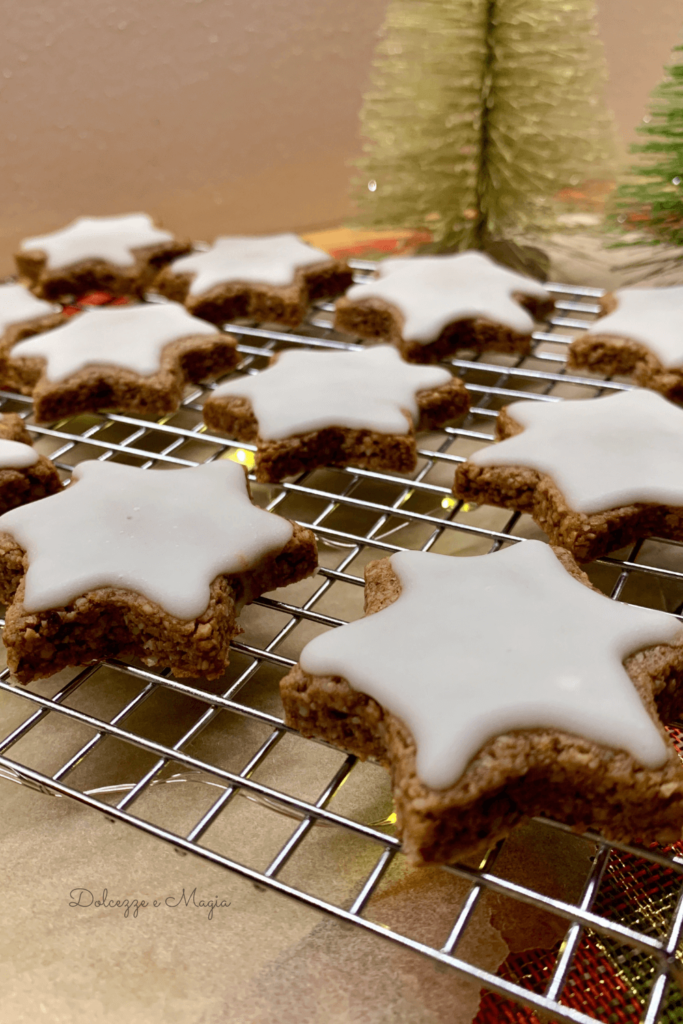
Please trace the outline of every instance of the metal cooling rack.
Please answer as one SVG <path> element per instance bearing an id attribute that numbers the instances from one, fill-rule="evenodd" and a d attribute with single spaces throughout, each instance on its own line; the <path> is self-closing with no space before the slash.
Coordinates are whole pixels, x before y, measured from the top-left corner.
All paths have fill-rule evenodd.
<path id="1" fill-rule="evenodd" d="M 576 1024 L 599 1020 L 640 1021 L 683 1020 L 682 966 L 676 954 L 683 925 L 682 858 L 677 852 L 609 844 L 593 834 L 570 841 L 585 845 L 589 868 L 576 902 L 547 897 L 540 886 L 521 885 L 497 870 L 505 843 L 490 851 L 478 868 L 461 865 L 446 869 L 467 880 L 469 891 L 443 940 L 434 945 L 378 920 L 372 901 L 401 857 L 383 770 L 297 736 L 284 726 L 278 709 L 277 680 L 293 664 L 306 630 L 335 627 L 343 620 L 333 614 L 335 592 L 361 587 L 364 560 L 407 547 L 448 552 L 493 550 L 534 533 L 528 517 L 501 511 L 494 528 L 477 509 L 452 500 L 450 486 L 455 467 L 475 445 L 490 440 L 498 408 L 515 397 L 554 402 L 568 396 L 589 397 L 629 388 L 629 383 L 565 373 L 565 351 L 570 336 L 588 325 L 599 312 L 600 289 L 550 285 L 557 299 L 557 315 L 536 334 L 530 357 L 475 355 L 450 361 L 472 393 L 473 409 L 461 425 L 423 435 L 418 469 L 410 476 L 349 469 L 312 472 L 278 486 L 253 485 L 256 501 L 314 529 L 321 547 L 321 569 L 308 589 L 292 588 L 281 601 L 267 596 L 257 602 L 259 614 L 272 624 L 235 642 L 231 666 L 217 689 L 203 680 L 181 682 L 137 665 L 114 661 L 61 676 L 47 696 L 45 683 L 22 689 L 0 672 L 0 688 L 20 708 L 7 733 L 0 722 L 0 774 L 51 796 L 64 796 L 225 868 L 475 979 L 494 997 L 487 1020 L 534 1021 L 533 1011 Z M 0 391 L 2 411 L 20 411 L 39 446 L 46 447 L 65 478 L 82 458 L 113 459 L 148 468 L 190 466 L 226 456 L 251 465 L 253 446 L 213 436 L 203 428 L 200 409 L 210 385 L 188 389 L 180 412 L 159 422 L 122 415 L 78 416 L 47 428 L 32 423 L 30 399 Z M 505 966 L 496 975 L 461 956 L 463 938 L 487 893 L 495 893 L 565 921 L 564 940 L 540 962 Z M 598 584 L 615 599 L 631 600 L 639 585 L 655 589 L 670 611 L 680 616 L 683 586 L 680 544 L 647 543 L 594 564 Z M 295 333 L 231 324 L 240 338 L 241 372 L 258 372 L 281 346 L 353 348 L 357 343 L 331 329 L 331 306 L 322 304 Z M 263 851 L 227 854 L 215 828 L 237 807 L 277 818 L 282 836 L 263 863 Z M 291 779 L 278 777 L 277 754 L 284 740 L 305 752 L 322 751 L 325 770 L 312 769 L 318 795 L 304 800 Z M 240 739 L 241 764 L 191 753 L 221 718 Z M 185 785 L 194 809 L 183 823 L 166 823 L 150 796 L 161 783 Z M 25 754 L 30 736 L 60 733 L 74 729 L 71 754 L 57 767 L 44 768 L 36 752 Z M 349 813 L 338 801 L 353 780 L 386 793 L 380 814 Z M 359 870 L 340 897 L 335 880 L 351 843 L 363 848 Z M 182 735 L 135 725 L 152 704 L 156 721 L 173 720 L 182 705 Z M 104 673 L 125 685 L 126 698 L 114 709 L 106 701 L 106 686 L 90 687 Z M 317 877 L 297 878 L 296 860 L 311 842 L 316 844 Z M 115 752 L 116 778 L 107 777 L 103 749 Z M 374 265 L 356 260 L 353 266 L 360 280 Z M 568 833 L 564 826 L 545 820 L 539 828 Z M 342 854 L 336 842 L 319 843 L 331 834 L 344 839 Z M 79 708 L 79 693 L 90 696 Z"/>

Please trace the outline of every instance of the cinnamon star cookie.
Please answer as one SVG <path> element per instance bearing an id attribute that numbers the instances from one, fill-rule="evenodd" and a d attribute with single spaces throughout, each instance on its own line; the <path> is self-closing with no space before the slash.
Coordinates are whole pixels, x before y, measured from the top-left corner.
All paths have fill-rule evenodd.
<path id="1" fill-rule="evenodd" d="M 413 862 L 446 862 L 483 850 L 531 815 L 546 814 L 581 830 L 595 827 L 614 840 L 679 840 L 683 821 L 683 767 L 657 713 L 670 720 L 680 712 L 683 694 L 677 687 L 683 672 L 683 632 L 674 615 L 616 603 L 597 592 L 567 553 L 530 540 L 489 555 L 461 558 L 406 550 L 366 567 L 365 618 L 317 636 L 302 651 L 299 664 L 280 682 L 287 724 L 364 757 L 373 756 L 391 768 L 398 829 L 406 852 Z"/>
<path id="2" fill-rule="evenodd" d="M 315 571 L 317 560 L 315 539 L 310 531 L 252 504 L 244 468 L 226 459 L 195 468 L 166 471 L 143 470 L 109 461 L 83 462 L 75 468 L 70 486 L 56 495 L 0 516 L 0 600 L 8 605 L 3 636 L 10 668 L 23 683 L 52 674 L 66 666 L 86 664 L 109 657 L 136 656 L 149 666 L 170 667 L 176 676 L 220 677 L 227 664 L 230 640 L 241 631 L 236 619 L 241 608 L 264 592 L 304 578 Z"/>
<path id="3" fill-rule="evenodd" d="M 532 279 L 502 267 L 480 252 L 466 252 L 458 255 L 388 258 L 378 264 L 377 279 L 351 287 L 336 305 L 335 327 L 366 339 L 388 341 L 396 345 L 407 360 L 418 362 L 438 361 L 460 348 L 490 349 L 498 351 L 528 353 L 535 318 L 545 318 L 553 308 L 553 300 L 548 290 Z"/>
<path id="4" fill-rule="evenodd" d="M 631 375 L 639 385 L 659 392 L 669 399 L 679 402 L 683 401 L 683 286 L 672 287 L 623 289 L 607 295 L 601 301 L 607 314 L 594 322 L 582 336 L 574 338 L 570 346 L 567 365 L 570 370 L 586 369 L 606 375 Z"/>
<path id="5" fill-rule="evenodd" d="M 302 320 L 310 303 L 316 300 L 335 297 L 352 283 L 352 274 L 346 263 L 333 258 L 323 251 L 306 244 L 293 233 L 258 237 L 219 237 L 206 252 L 194 253 L 176 260 L 161 273 L 155 286 L 161 293 L 174 300 L 184 302 L 190 311 L 213 322 L 221 323 L 239 318 L 247 318 L 261 322 L 275 322 L 294 327 Z"/>
<path id="6" fill-rule="evenodd" d="M 267 369 L 255 375 L 241 377 L 218 386 L 204 404 L 204 419 L 209 427 L 223 431 L 240 440 L 257 443 L 255 474 L 262 481 L 277 481 L 295 473 L 325 465 L 349 465 L 406 472 L 414 469 L 417 461 L 415 429 L 431 429 L 467 411 L 470 402 L 464 384 L 443 368 L 414 366 L 404 362 L 392 346 L 379 346 L 355 352 L 330 352 L 287 350 L 275 356 Z"/>
<path id="7" fill-rule="evenodd" d="M 80 217 L 63 229 L 44 235 L 23 239 L 15 256 L 19 274 L 26 278 L 40 297 L 51 299 L 102 289 L 116 295 L 127 294 L 140 295 L 147 289 L 166 262 L 190 249 L 190 243 L 177 241 L 170 232 L 157 228 L 147 214 L 137 213 L 128 215 L 105 217 Z"/>
<path id="8" fill-rule="evenodd" d="M 72 414 L 110 409 L 157 416 L 169 414 L 177 409 L 186 383 L 221 374 L 233 368 L 239 360 L 235 338 L 192 316 L 181 305 L 170 303 L 152 303 L 94 309 L 73 316 L 64 324 L 14 344 L 12 336 L 0 349 L 0 379 L 4 386 L 32 396 L 36 421 L 49 422 Z"/>
<path id="9" fill-rule="evenodd" d="M 653 392 L 634 390 L 596 399 L 557 402 L 523 401 L 513 403 L 500 411 L 496 426 L 499 443 L 482 448 L 456 469 L 454 493 L 465 500 L 505 507 L 529 513 L 554 542 L 570 551 L 580 561 L 589 561 L 637 539 L 652 536 L 683 540 L 683 411 Z"/>

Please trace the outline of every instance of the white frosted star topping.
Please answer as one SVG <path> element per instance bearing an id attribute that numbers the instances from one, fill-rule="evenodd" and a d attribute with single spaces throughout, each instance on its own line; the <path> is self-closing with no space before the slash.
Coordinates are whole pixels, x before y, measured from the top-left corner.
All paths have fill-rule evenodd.
<path id="1" fill-rule="evenodd" d="M 524 466 L 550 476 L 572 509 L 587 515 L 640 502 L 683 507 L 683 411 L 656 393 L 644 390 L 633 390 L 601 398 L 550 403 L 531 401 L 513 402 L 508 408 L 511 417 L 525 429 L 521 433 L 475 452 L 468 460 L 478 466 Z"/>
<path id="2" fill-rule="evenodd" d="M 279 355 L 276 363 L 258 374 L 230 381 L 217 387 L 213 393 L 215 397 L 240 396 L 250 399 L 259 427 L 259 436 L 265 440 L 278 440 L 331 426 L 372 430 L 380 433 L 405 435 L 418 418 L 417 392 L 444 385 L 452 379 L 450 373 L 442 368 L 417 366 L 404 362 L 393 346 L 384 345 L 353 352 L 324 352 L 287 350 Z"/>
<path id="3" fill-rule="evenodd" d="M 185 621 L 201 615 L 208 607 L 211 582 L 221 574 L 241 573 L 258 566 L 264 556 L 281 551 L 294 532 L 289 521 L 252 505 L 243 468 L 227 459 L 194 468 L 168 471 L 147 471 L 113 462 L 85 461 L 75 468 L 70 486 L 58 494 L 0 515 L 0 533 L 10 534 L 29 555 L 24 604 L 28 613 L 63 607 L 93 589 L 110 586 L 131 590 L 157 603 L 170 614 Z"/>
<path id="4" fill-rule="evenodd" d="M 447 325 L 462 319 L 484 318 L 520 332 L 532 332 L 533 320 L 529 314 L 513 297 L 514 292 L 549 300 L 549 292 L 535 281 L 500 266 L 483 254 L 475 251 L 449 256 L 424 256 L 386 259 L 379 264 L 377 280 L 352 286 L 346 293 L 346 299 L 355 302 L 373 298 L 381 299 L 399 309 L 404 317 L 403 338 L 407 341 L 427 344 L 436 340 Z"/>
<path id="5" fill-rule="evenodd" d="M 46 360 L 46 377 L 53 382 L 62 381 L 87 366 L 106 365 L 121 367 L 145 376 L 158 372 L 164 347 L 174 341 L 196 335 L 214 335 L 218 332 L 214 326 L 192 315 L 182 306 L 176 303 L 166 303 L 102 308 L 87 311 L 70 318 L 65 324 L 17 343 L 11 350 L 11 358 L 40 357 Z"/>
<path id="6" fill-rule="evenodd" d="M 174 236 L 169 232 L 155 227 L 149 215 L 140 213 L 110 217 L 79 217 L 66 227 L 50 234 L 28 238 L 22 241 L 20 248 L 24 253 L 33 250 L 45 252 L 47 257 L 47 267 L 53 269 L 63 268 L 87 259 L 101 259 L 120 267 L 134 266 L 135 259 L 132 250 L 171 241 Z"/>
<path id="7" fill-rule="evenodd" d="M 0 438 L 0 469 L 22 469 L 27 468 L 36 464 L 38 460 L 38 454 L 31 445 L 7 439 Z"/>
<path id="8" fill-rule="evenodd" d="M 170 265 L 171 271 L 178 274 L 193 274 L 193 279 L 189 291 L 190 295 L 200 295 L 219 285 L 241 282 L 274 286 L 286 286 L 294 282 L 297 269 L 329 260 L 330 256 L 325 252 L 306 244 L 294 234 L 286 233 L 277 235 L 254 237 L 218 237 L 208 251 L 181 257 Z"/>
<path id="9" fill-rule="evenodd" d="M 487 741 L 512 730 L 557 729 L 613 749 L 626 751 L 647 768 L 660 767 L 669 756 L 668 748 L 622 664 L 627 655 L 654 644 L 671 642 L 681 633 L 677 620 L 665 613 L 618 604 L 585 587 L 566 572 L 547 545 L 529 540 L 494 554 L 464 558 L 404 551 L 390 557 L 403 589 L 398 599 L 380 612 L 318 636 L 305 647 L 299 660 L 305 673 L 345 677 L 354 689 L 369 695 L 407 724 L 417 743 L 417 773 L 425 785 L 440 790 L 457 782 L 467 765 Z"/>
<path id="10" fill-rule="evenodd" d="M 683 368 L 683 286 L 618 290 L 614 293 L 618 304 L 615 311 L 595 321 L 586 332 L 586 336 L 605 335 L 631 339 L 644 345 L 657 357 L 664 368 Z"/>
<path id="11" fill-rule="evenodd" d="M 0 335 L 10 326 L 48 316 L 60 311 L 61 307 L 52 303 L 37 298 L 23 285 L 15 283 L 0 284 Z"/>

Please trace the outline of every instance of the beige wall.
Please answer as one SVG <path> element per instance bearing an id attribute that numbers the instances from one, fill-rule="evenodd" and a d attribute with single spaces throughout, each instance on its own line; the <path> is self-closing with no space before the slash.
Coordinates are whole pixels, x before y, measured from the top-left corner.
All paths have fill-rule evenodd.
<path id="1" fill-rule="evenodd" d="M 347 214 L 348 159 L 358 151 L 357 114 L 386 0 L 45 0 L 0 0 L 0 265 L 9 268 L 8 254 L 19 237 L 59 226 L 80 213 L 102 213 L 146 209 L 178 232 L 206 238 L 226 231 L 264 231 L 289 227 L 303 229 L 337 223 Z M 612 74 L 609 94 L 625 136 L 642 116 L 647 94 L 657 79 L 683 21 L 682 0 L 599 0 L 600 22 Z"/>
<path id="2" fill-rule="evenodd" d="M 323 225 L 340 220 L 346 209 L 347 158 L 355 151 L 358 109 L 386 0 L 40 0 L 0 0 L 0 260 L 22 235 L 56 227 L 79 213 L 107 213 L 146 208 L 175 230 L 206 238 L 222 231 L 251 231 Z"/>
<path id="3" fill-rule="evenodd" d="M 664 64 L 668 63 L 674 44 L 683 42 L 683 0 L 597 0 L 599 28 L 604 45 L 610 76 L 607 98 L 616 116 L 622 137 L 629 142 L 635 137 L 635 126 L 643 117 L 651 89 L 660 80 Z"/>

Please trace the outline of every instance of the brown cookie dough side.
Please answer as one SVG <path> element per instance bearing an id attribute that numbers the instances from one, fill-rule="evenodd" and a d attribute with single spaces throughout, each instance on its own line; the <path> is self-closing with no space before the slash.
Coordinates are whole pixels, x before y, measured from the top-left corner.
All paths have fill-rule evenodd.
<path id="1" fill-rule="evenodd" d="M 366 469 L 411 472 L 417 464 L 417 449 L 413 427 L 405 434 L 383 434 L 372 431 L 333 426 L 275 441 L 259 438 L 258 425 L 250 400 L 241 396 L 211 396 L 207 398 L 203 409 L 204 421 L 211 429 L 221 431 L 236 439 L 256 444 L 255 473 L 258 480 L 264 482 L 277 482 L 286 477 L 319 467 L 330 466 L 358 466 Z M 419 412 L 418 431 L 431 429 L 459 416 L 469 409 L 469 395 L 462 381 L 454 377 L 447 384 L 419 392 L 417 396 Z"/>
<path id="2" fill-rule="evenodd" d="M 230 641 L 241 631 L 236 618 L 243 605 L 269 590 L 289 584 L 312 574 L 317 566 L 316 544 L 312 532 L 293 523 L 293 536 L 279 554 L 269 556 L 254 570 L 240 574 L 217 577 L 211 585 L 209 606 L 202 615 L 192 620 L 181 620 L 169 614 L 157 604 L 141 595 L 121 588 L 107 587 L 90 591 L 65 607 L 36 613 L 28 613 L 23 605 L 24 581 L 27 560 L 20 547 L 7 535 L 0 534 L 0 596 L 9 603 L 3 637 L 8 655 L 8 665 L 19 681 L 25 683 L 50 675 L 64 667 L 88 664 L 112 657 L 135 656 L 152 668 L 170 667 L 177 677 L 195 676 L 210 679 L 219 678 L 228 663 Z"/>
<path id="3" fill-rule="evenodd" d="M 306 738 L 321 738 L 354 754 L 363 760 L 374 758 L 389 768 L 384 710 L 373 698 L 353 689 L 347 681 L 339 677 L 317 677 L 304 672 L 297 663 L 280 682 L 280 692 L 284 707 L 286 724 L 302 733 Z M 370 615 L 387 607 L 397 599 L 401 592 L 401 586 L 388 558 L 369 562 L 365 569 L 364 614 Z"/>
<path id="4" fill-rule="evenodd" d="M 589 515 L 572 510 L 550 476 L 522 466 L 486 467 L 466 462 L 457 466 L 453 489 L 455 496 L 465 501 L 496 506 L 530 514 L 538 525 L 547 533 L 551 543 L 567 549 L 580 562 L 589 562 L 640 538 L 656 536 L 667 539 L 683 540 L 683 507 L 668 506 L 640 503 L 620 507 Z M 514 420 L 507 407 L 499 413 L 496 428 L 499 439 L 512 436 L 524 429 Z"/>
<path id="5" fill-rule="evenodd" d="M 398 827 L 406 853 L 413 863 L 447 863 L 484 850 L 526 818 L 545 813 L 580 830 L 596 828 L 609 838 L 625 841 L 673 841 L 680 838 L 683 819 L 683 769 L 670 741 L 671 758 L 661 770 L 645 770 L 624 752 L 612 750 L 554 729 L 521 730 L 502 735 L 485 744 L 470 763 L 458 783 L 444 790 L 429 789 L 418 778 L 415 766 L 415 743 L 404 722 L 352 688 L 345 679 L 308 676 L 297 665 L 280 683 L 287 724 L 359 755 L 390 763 Z M 648 709 L 668 717 L 680 714 L 683 697 L 677 693 L 683 667 L 682 643 L 648 648 L 629 657 L 624 665 Z M 400 593 L 400 584 L 387 559 L 366 566 L 367 614 L 386 608 Z M 588 587 L 588 579 L 566 552 L 555 551 L 567 570 Z"/>
<path id="6" fill-rule="evenodd" d="M 0 469 L 0 514 L 32 501 L 37 500 L 59 491 L 62 486 L 60 477 L 53 463 L 43 455 L 39 455 L 36 463 L 29 467 Z M 32 448 L 32 439 L 21 417 L 16 413 L 0 414 L 0 438 L 25 444 Z"/>
<path id="7" fill-rule="evenodd" d="M 185 384 L 201 380 L 208 376 L 219 376 L 233 369 L 239 361 L 236 338 L 221 332 L 212 336 L 196 335 L 176 340 L 163 347 L 159 372 L 146 376 L 121 367 L 103 364 L 86 367 L 62 381 L 50 382 L 45 373 L 45 360 L 40 357 L 13 357 L 11 350 L 5 362 L 21 393 L 33 395 L 35 421 L 42 423 L 52 422 L 66 416 L 109 409 L 159 417 L 174 412 L 179 406 Z"/>
<path id="8" fill-rule="evenodd" d="M 0 438 L 15 441 L 32 446 L 32 439 L 30 434 L 26 428 L 24 421 L 20 415 L 15 413 L 0 414 Z"/>
<path id="9" fill-rule="evenodd" d="M 371 341 L 382 341 L 394 344 L 406 360 L 419 363 L 439 362 L 461 348 L 527 354 L 531 346 L 531 333 L 521 333 L 483 318 L 457 320 L 446 326 L 437 339 L 427 344 L 407 341 L 402 337 L 405 319 L 399 308 L 377 297 L 356 301 L 343 297 L 336 304 L 334 328 Z M 539 321 L 548 317 L 554 307 L 554 302 L 515 294 L 515 298 Z"/>
<path id="10" fill-rule="evenodd" d="M 159 275 L 155 283 L 156 290 L 170 299 L 183 303 L 192 314 L 219 324 L 242 318 L 252 319 L 258 322 L 272 322 L 294 327 L 300 323 L 312 301 L 336 297 L 352 284 L 352 272 L 343 261 L 327 260 L 309 267 L 297 270 L 292 284 L 281 287 L 261 285 L 245 282 L 234 282 L 218 285 L 199 295 L 189 294 L 193 275 L 174 273 L 170 266 Z"/>
<path id="11" fill-rule="evenodd" d="M 44 498 L 61 490 L 62 486 L 61 480 L 55 467 L 51 461 L 43 455 L 38 455 L 38 460 L 34 465 L 21 469 L 0 469 L 0 514 L 27 503 Z"/>
<path id="12" fill-rule="evenodd" d="M 590 334 L 574 339 L 568 350 L 567 368 L 572 371 L 587 370 L 606 376 L 632 376 L 636 384 L 658 392 L 671 401 L 683 403 L 683 368 L 666 368 L 644 344 L 628 337 L 597 334 Z"/>
<path id="13" fill-rule="evenodd" d="M 41 250 L 19 251 L 15 254 L 16 264 L 20 275 L 25 278 L 36 295 L 49 300 L 59 299 L 68 296 L 78 296 L 94 290 L 103 290 L 115 295 L 141 295 L 149 289 L 162 268 L 171 261 L 191 251 L 191 242 L 171 240 L 160 244 L 131 249 L 135 262 L 129 267 L 120 267 L 101 259 L 85 259 L 63 268 L 51 269 L 47 266 L 47 254 Z"/>

